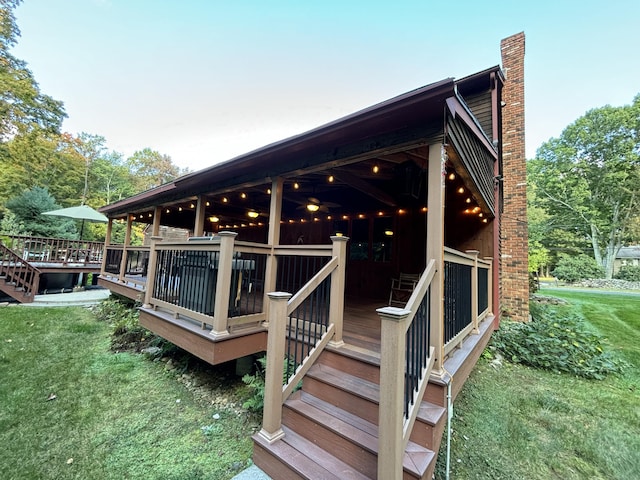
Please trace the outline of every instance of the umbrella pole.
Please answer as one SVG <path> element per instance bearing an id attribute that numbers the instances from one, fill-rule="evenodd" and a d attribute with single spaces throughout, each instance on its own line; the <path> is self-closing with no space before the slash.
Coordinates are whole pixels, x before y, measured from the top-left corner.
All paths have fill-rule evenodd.
<path id="1" fill-rule="evenodd" d="M 81 228 L 79 238 L 79 240 L 82 240 L 83 231 L 84 227 L 84 219 L 82 219 Z"/>

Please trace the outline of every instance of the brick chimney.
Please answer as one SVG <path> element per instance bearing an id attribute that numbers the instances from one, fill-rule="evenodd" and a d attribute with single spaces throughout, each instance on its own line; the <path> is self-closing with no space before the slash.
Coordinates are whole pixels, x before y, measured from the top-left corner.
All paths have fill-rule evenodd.
<path id="1" fill-rule="evenodd" d="M 506 78 L 502 94 L 504 105 L 502 112 L 502 152 L 504 179 L 503 184 L 504 201 L 500 232 L 501 246 L 501 275 L 500 279 L 502 312 L 503 317 L 518 321 L 529 321 L 528 244 L 528 235 L 526 193 L 525 125 L 524 90 L 524 70 L 525 38 L 524 31 L 501 40 L 502 67 Z"/>

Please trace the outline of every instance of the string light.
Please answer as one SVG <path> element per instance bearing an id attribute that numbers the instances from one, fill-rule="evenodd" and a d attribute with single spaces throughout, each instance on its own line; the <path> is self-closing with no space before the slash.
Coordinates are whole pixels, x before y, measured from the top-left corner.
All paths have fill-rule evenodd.
<path id="1" fill-rule="evenodd" d="M 329 183 L 333 183 L 335 179 L 336 178 L 332 175 L 329 175 L 327 180 L 328 180 Z"/>
<path id="2" fill-rule="evenodd" d="M 464 187 L 459 187 L 457 190 L 457 191 L 459 194 L 463 194 L 465 191 Z"/>
<path id="3" fill-rule="evenodd" d="M 374 164 L 372 168 L 372 172 L 375 174 L 379 173 L 379 166 L 376 164 Z"/>
<path id="4" fill-rule="evenodd" d="M 450 180 L 454 180 L 456 177 L 455 173 L 451 172 L 448 176 L 449 181 Z"/>
<path id="5" fill-rule="evenodd" d="M 300 186 L 299 186 L 298 182 L 294 182 L 293 187 L 293 188 L 297 190 L 297 188 L 298 190 Z"/>
<path id="6" fill-rule="evenodd" d="M 227 197 L 223 197 L 222 200 L 223 203 L 228 203 L 228 199 Z"/>
<path id="7" fill-rule="evenodd" d="M 246 199 L 247 198 L 247 194 L 244 192 L 243 191 L 240 195 L 240 196 L 242 199 Z"/>

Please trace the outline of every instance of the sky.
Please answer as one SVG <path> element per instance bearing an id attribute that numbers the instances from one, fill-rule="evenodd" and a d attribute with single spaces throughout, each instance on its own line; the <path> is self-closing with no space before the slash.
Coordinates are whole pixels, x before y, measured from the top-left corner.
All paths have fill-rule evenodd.
<path id="1" fill-rule="evenodd" d="M 105 137 L 107 147 L 127 157 L 147 147 L 169 156 L 180 167 L 198 170 L 310 129 L 421 86 L 451 77 L 460 78 L 500 64 L 500 39 L 522 31 L 526 34 L 525 82 L 526 155 L 532 159 L 542 143 L 561 134 L 562 130 L 591 108 L 629 104 L 640 91 L 640 2 L 636 0 L 501 0 L 485 1 L 271 0 L 25 0 L 15 12 L 21 37 L 12 53 L 27 63 L 43 93 L 63 102 L 68 115 L 62 129 L 73 134 L 84 132 Z"/>

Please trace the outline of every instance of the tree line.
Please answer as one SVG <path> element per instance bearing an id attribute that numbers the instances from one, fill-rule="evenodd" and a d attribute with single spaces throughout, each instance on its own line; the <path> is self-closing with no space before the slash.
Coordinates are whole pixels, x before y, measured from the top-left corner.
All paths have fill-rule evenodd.
<path id="1" fill-rule="evenodd" d="M 63 121 L 67 116 L 63 103 L 43 93 L 26 63 L 12 55 L 11 50 L 21 35 L 13 12 L 22 0 L 0 0 L 0 172 L 0 228 L 6 233 L 26 233 L 39 236 L 57 236 L 73 239 L 77 229 L 74 222 L 52 221 L 38 214 L 47 210 L 84 204 L 97 208 L 172 180 L 188 171 L 176 166 L 168 156 L 148 148 L 141 149 L 128 158 L 106 147 L 106 139 L 102 136 L 83 132 L 76 135 L 61 131 Z M 89 237 L 104 236 L 104 226 L 92 225 L 89 229 Z"/>
<path id="2" fill-rule="evenodd" d="M 602 277 L 611 279 L 614 272 L 614 261 L 623 246 L 640 244 L 640 93 L 630 104 L 619 107 L 607 106 L 592 109 L 565 128 L 559 137 L 550 139 L 537 150 L 536 157 L 527 162 L 528 187 L 529 257 L 530 271 L 545 274 L 579 270 L 582 278 Z"/>

